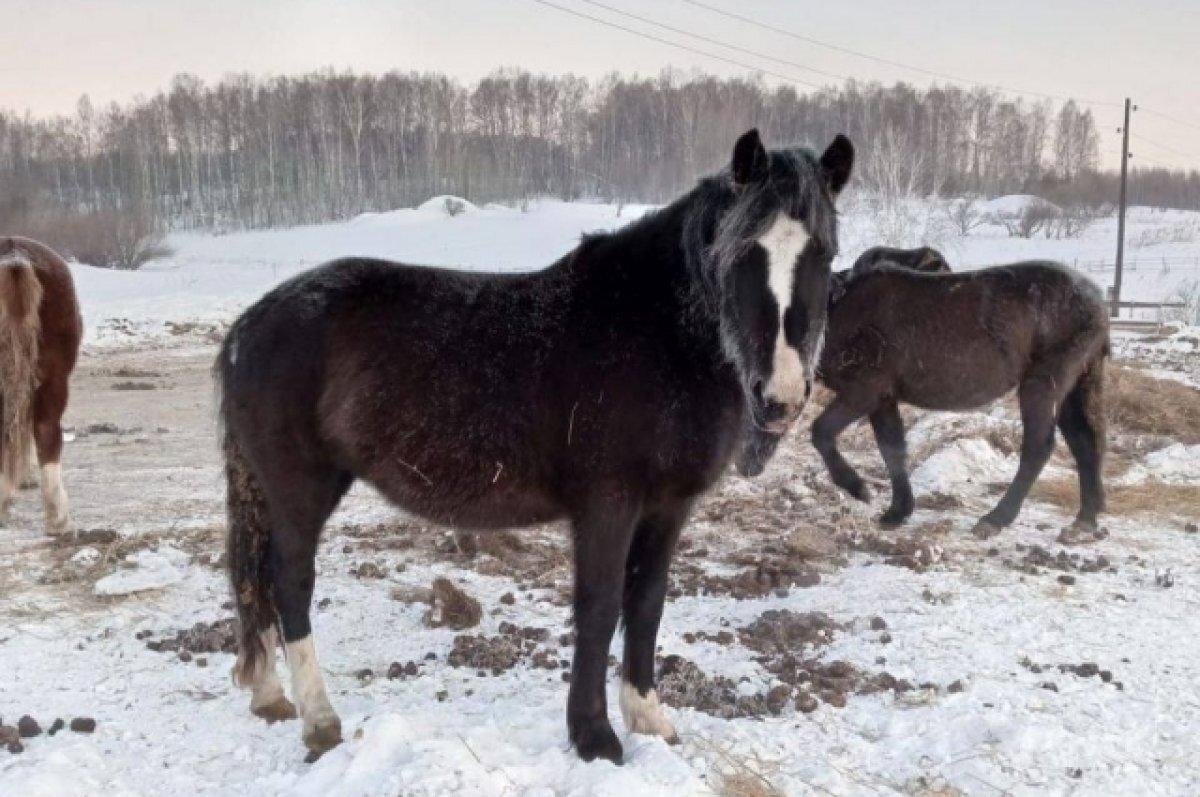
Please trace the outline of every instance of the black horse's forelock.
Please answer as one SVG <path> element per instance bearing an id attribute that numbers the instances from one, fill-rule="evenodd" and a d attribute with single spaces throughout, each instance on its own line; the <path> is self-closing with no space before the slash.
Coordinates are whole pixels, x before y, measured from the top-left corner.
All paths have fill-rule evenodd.
<path id="1" fill-rule="evenodd" d="M 809 236 L 828 253 L 837 254 L 836 213 L 820 174 L 816 159 L 810 150 L 803 148 L 772 151 L 768 178 L 762 182 L 746 186 L 736 193 L 731 204 L 719 220 L 713 241 L 708 253 L 717 274 L 722 274 L 742 259 L 746 252 L 767 229 L 780 212 L 804 222 Z"/>
<path id="2" fill-rule="evenodd" d="M 700 312 L 718 320 L 723 348 L 736 363 L 738 329 L 731 328 L 734 322 L 722 309 L 726 278 L 781 213 L 803 221 L 810 238 L 832 257 L 837 251 L 837 216 L 832 199 L 822 178 L 816 156 L 807 147 L 772 151 L 767 179 L 735 189 L 729 169 L 702 180 L 689 197 L 689 208 L 684 220 L 683 243 L 684 254 L 692 279 L 692 291 L 696 307 Z"/>

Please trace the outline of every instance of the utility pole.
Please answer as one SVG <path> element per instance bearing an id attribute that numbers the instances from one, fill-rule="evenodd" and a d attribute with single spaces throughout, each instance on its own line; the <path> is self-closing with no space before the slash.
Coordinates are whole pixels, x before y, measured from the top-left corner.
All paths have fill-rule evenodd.
<path id="1" fill-rule="evenodd" d="M 1121 130 L 1123 138 L 1119 200 L 1118 235 L 1113 292 L 1112 297 L 1111 315 L 1114 319 L 1119 316 L 1123 264 L 1127 191 L 1128 162 L 1130 157 L 1129 148 L 1130 122 L 1132 105 L 1130 99 L 1126 97 L 1124 107 L 1124 124 Z"/>

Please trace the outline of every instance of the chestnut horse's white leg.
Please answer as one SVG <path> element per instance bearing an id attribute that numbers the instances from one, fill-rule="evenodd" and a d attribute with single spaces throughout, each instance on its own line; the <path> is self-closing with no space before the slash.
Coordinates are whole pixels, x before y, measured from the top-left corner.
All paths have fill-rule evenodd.
<path id="1" fill-rule="evenodd" d="M 31 435 L 29 440 L 29 444 L 27 458 L 26 473 L 22 475 L 22 480 L 20 487 L 22 490 L 35 488 L 38 484 L 38 460 L 35 436 Z"/>
<path id="2" fill-rule="evenodd" d="M 251 712 L 270 723 L 295 718 L 297 714 L 295 707 L 286 697 L 276 670 L 277 630 L 273 626 L 262 632 L 261 639 L 266 653 L 256 681 L 250 685 L 252 689 Z"/>
<path id="3" fill-rule="evenodd" d="M 41 489 L 45 510 L 48 533 L 58 535 L 68 532 L 70 528 L 70 517 L 68 499 L 61 475 L 61 465 L 58 461 L 41 465 Z"/>
<path id="4" fill-rule="evenodd" d="M 297 709 L 303 721 L 303 741 L 313 756 L 318 756 L 341 743 L 341 723 L 330 703 L 319 667 L 311 633 L 303 638 L 286 644 L 286 654 L 292 680 L 293 694 Z"/>
<path id="5" fill-rule="evenodd" d="M 12 478 L 7 474 L 0 473 L 0 524 L 7 523 L 10 511 L 15 499 L 15 495 L 17 491 L 17 487 Z"/>

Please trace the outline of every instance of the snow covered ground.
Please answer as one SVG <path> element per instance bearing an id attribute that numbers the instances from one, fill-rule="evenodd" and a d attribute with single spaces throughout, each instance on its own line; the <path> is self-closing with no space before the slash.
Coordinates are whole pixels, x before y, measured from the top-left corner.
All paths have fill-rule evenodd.
<path id="1" fill-rule="evenodd" d="M 450 217 L 438 203 L 333 225 L 220 236 L 174 235 L 175 257 L 134 274 L 74 267 L 87 322 L 87 347 L 74 384 L 64 471 L 81 537 L 55 542 L 43 537 L 36 493 L 22 493 L 9 527 L 0 533 L 0 721 L 95 718 L 94 733 L 61 732 L 23 739 L 23 753 L 0 752 L 0 796 L 95 795 L 510 795 L 514 797 L 736 794 L 737 782 L 756 782 L 767 795 L 1199 795 L 1200 692 L 1195 671 L 1200 624 L 1200 508 L 1185 501 L 1200 485 L 1198 440 L 1132 433 L 1115 424 L 1108 480 L 1128 492 L 1155 485 L 1175 499 L 1106 518 L 1107 540 L 1065 550 L 1054 539 L 1072 512 L 1045 493 L 999 538 L 983 544 L 966 533 L 1012 475 L 1017 428 L 1010 403 L 959 416 L 909 413 L 918 514 L 899 532 L 880 533 L 871 521 L 886 502 L 886 490 L 867 508 L 831 490 L 802 434 L 792 435 L 764 475 L 753 482 L 730 476 L 698 510 L 677 563 L 660 641 L 669 677 L 661 689 L 684 742 L 675 748 L 649 737 L 625 737 L 626 765 L 583 764 L 567 749 L 561 662 L 570 658 L 566 542 L 556 526 L 480 540 L 475 554 L 441 530 L 396 513 L 367 489 L 356 488 L 330 523 L 318 559 L 316 639 L 347 742 L 314 764 L 305 764 L 296 722 L 268 726 L 248 714 L 248 695 L 230 687 L 228 590 L 221 569 L 223 506 L 208 371 L 220 327 L 272 284 L 322 260 L 354 253 L 473 268 L 528 269 L 551 263 L 586 231 L 619 226 L 646 209 L 545 202 L 528 211 L 488 206 Z M 938 242 L 963 267 L 1026 257 L 1097 260 L 1112 248 L 1106 221 L 1078 241 L 1012 240 L 996 229 Z M 1188 385 L 1200 385 L 1200 339 L 1193 328 L 1164 338 L 1121 338 L 1116 357 Z M 464 632 L 427 626 L 424 592 L 438 575 L 447 577 L 481 602 L 483 621 Z M 1130 234 L 1166 240 L 1199 217 L 1137 210 Z M 877 482 L 884 476 L 868 430 L 845 435 L 847 455 Z M 869 243 L 870 218 L 846 214 L 843 266 Z M 1138 256 L 1200 257 L 1200 241 L 1142 246 Z M 1126 281 L 1154 299 L 1183 278 L 1175 271 Z M 1062 445 L 1042 481 L 1074 478 Z M 621 731 L 612 669 L 610 717 Z"/>

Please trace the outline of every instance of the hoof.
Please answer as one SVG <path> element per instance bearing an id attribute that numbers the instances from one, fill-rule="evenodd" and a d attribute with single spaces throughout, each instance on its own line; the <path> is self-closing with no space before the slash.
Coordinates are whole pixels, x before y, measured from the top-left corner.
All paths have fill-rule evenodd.
<path id="1" fill-rule="evenodd" d="M 580 758 L 587 763 L 601 758 L 618 765 L 622 764 L 623 748 L 606 717 L 583 725 L 571 732 L 571 740 Z"/>
<path id="2" fill-rule="evenodd" d="M 341 726 L 340 720 L 334 716 L 330 721 L 325 724 L 308 727 L 304 730 L 303 739 L 304 743 L 309 752 L 305 760 L 310 763 L 318 759 L 325 753 L 342 743 Z"/>
<path id="3" fill-rule="evenodd" d="M 986 540 L 996 537 L 1001 533 L 1001 528 L 990 521 L 983 519 L 976 523 L 971 532 L 977 539 Z"/>
<path id="4" fill-rule="evenodd" d="M 1063 545 L 1070 545 L 1085 544 L 1099 541 L 1107 538 L 1108 534 L 1106 530 L 1098 528 L 1094 522 L 1082 521 L 1078 520 L 1063 528 L 1057 538 L 1057 542 Z"/>
<path id="5" fill-rule="evenodd" d="M 69 516 L 58 520 L 47 520 L 46 529 L 48 535 L 55 537 L 63 537 L 72 534 L 72 526 Z"/>
<path id="6" fill-rule="evenodd" d="M 848 491 L 851 496 L 860 502 L 867 503 L 871 502 L 871 491 L 865 482 L 859 481 L 851 486 Z"/>
<path id="7" fill-rule="evenodd" d="M 889 509 L 880 515 L 877 521 L 879 526 L 884 529 L 894 529 L 904 524 L 911 515 L 911 510 L 906 511 L 895 509 Z"/>
<path id="8" fill-rule="evenodd" d="M 269 704 L 251 708 L 253 715 L 265 720 L 269 725 L 277 722 L 295 719 L 298 715 L 294 705 L 285 697 L 281 697 Z"/>

